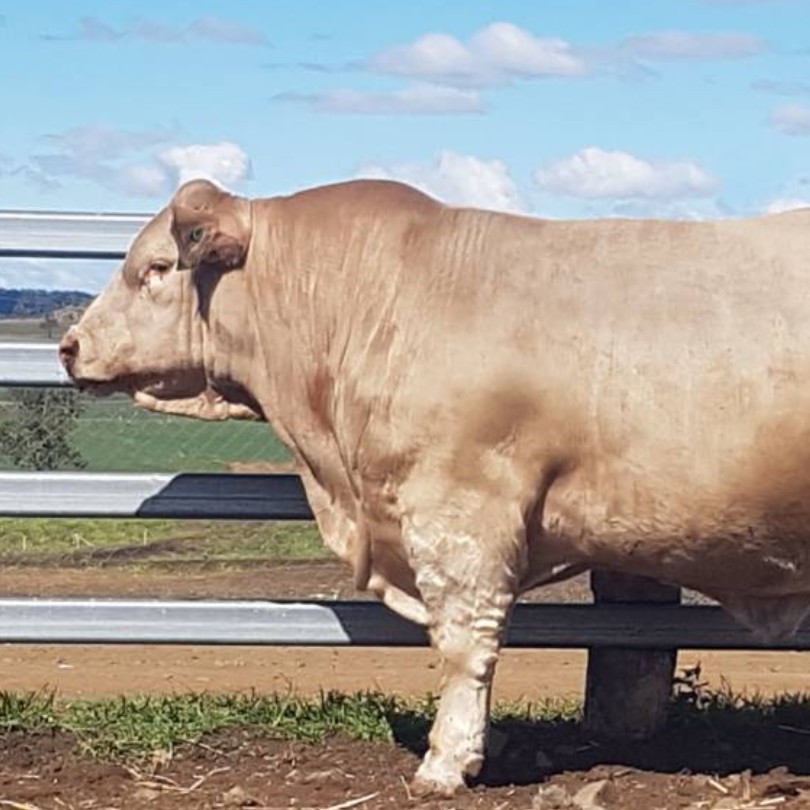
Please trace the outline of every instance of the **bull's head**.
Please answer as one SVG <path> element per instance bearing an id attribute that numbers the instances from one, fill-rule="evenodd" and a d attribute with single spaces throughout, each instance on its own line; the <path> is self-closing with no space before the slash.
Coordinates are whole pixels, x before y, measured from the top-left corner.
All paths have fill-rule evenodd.
<path id="1" fill-rule="evenodd" d="M 137 404 L 152 410 L 211 419 L 236 418 L 256 418 L 255 409 L 229 401 L 212 385 L 210 375 L 210 337 L 203 307 L 211 302 L 201 300 L 201 291 L 211 288 L 205 278 L 213 278 L 217 256 L 222 255 L 227 268 L 235 267 L 236 255 L 226 242 L 223 247 L 208 211 L 196 211 L 208 217 L 203 234 L 196 230 L 191 234 L 177 223 L 171 204 L 146 224 L 133 241 L 123 263 L 100 296 L 93 302 L 79 322 L 69 330 L 59 345 L 60 359 L 77 386 L 101 395 L 121 391 L 130 394 Z M 185 199 L 190 194 L 193 202 L 197 201 L 201 187 L 225 194 L 211 184 L 198 182 L 185 185 L 172 202 Z M 174 231 L 196 248 L 182 261 Z M 199 273 L 183 272 L 190 267 L 199 267 Z"/>

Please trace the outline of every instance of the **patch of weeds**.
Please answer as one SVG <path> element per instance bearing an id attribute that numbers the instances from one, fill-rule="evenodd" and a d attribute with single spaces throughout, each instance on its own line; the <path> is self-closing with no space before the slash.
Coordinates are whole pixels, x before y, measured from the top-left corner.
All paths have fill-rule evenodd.
<path id="1" fill-rule="evenodd" d="M 56 728 L 58 724 L 55 713 L 55 699 L 53 693 L 45 692 L 17 693 L 2 691 L 0 695 L 0 731 L 7 733 L 13 731 L 37 731 Z"/>
<path id="2" fill-rule="evenodd" d="M 722 679 L 718 689 L 710 689 L 707 683 L 701 680 L 701 668 L 700 664 L 686 670 L 675 678 L 674 694 L 670 715 L 671 722 L 677 724 L 699 723 L 705 725 L 741 728 L 753 725 L 760 726 L 765 722 L 772 724 L 792 724 L 807 725 L 810 720 L 810 692 L 790 693 L 769 697 L 757 692 L 735 692 L 727 681 Z"/>
<path id="3" fill-rule="evenodd" d="M 148 757 L 157 751 L 172 751 L 178 744 L 199 742 L 207 735 L 232 729 L 242 729 L 277 738 L 316 743 L 338 733 L 360 740 L 392 740 L 389 718 L 403 702 L 396 698 L 374 693 L 342 694 L 330 691 L 317 698 L 303 698 L 290 695 L 223 695 L 195 694 L 133 697 L 88 701 L 56 701 L 52 696 L 0 693 L 0 731 L 29 731 L 46 729 L 71 733 L 83 753 L 102 759 L 138 759 Z"/>
<path id="4" fill-rule="evenodd" d="M 118 697 L 114 699 L 62 701 L 43 693 L 21 694 L 0 692 L 0 732 L 44 730 L 72 733 L 82 752 L 100 759 L 136 759 L 148 757 L 157 751 L 171 751 L 180 744 L 197 742 L 217 732 L 239 729 L 274 738 L 307 742 L 318 742 L 338 734 L 365 741 L 396 741 L 409 747 L 423 746 L 436 709 L 436 698 L 407 699 L 370 692 L 350 694 L 331 692 L 308 698 L 285 694 L 187 694 L 167 696 Z M 573 702 L 548 701 L 536 704 L 502 704 L 495 707 L 493 719 L 495 726 L 523 723 L 566 721 L 577 713 Z"/>
<path id="5" fill-rule="evenodd" d="M 314 523 L 305 521 L 225 521 L 127 520 L 60 518 L 56 519 L 0 518 L 0 563 L 5 565 L 79 567 L 123 566 L 138 567 L 152 565 L 240 567 L 263 561 L 329 559 L 333 556 L 324 545 Z"/>
<path id="6" fill-rule="evenodd" d="M 494 706 L 492 713 L 493 723 L 548 723 L 553 724 L 568 723 L 580 720 L 582 712 L 582 704 L 579 699 L 569 698 L 548 698 L 540 701 L 523 703 L 519 702 L 502 702 Z"/>
<path id="7" fill-rule="evenodd" d="M 680 751 L 677 764 L 720 773 L 750 768 L 755 772 L 764 772 L 774 767 L 787 766 L 801 771 L 810 753 L 810 692 L 773 696 L 735 691 L 724 681 L 719 688 L 710 688 L 701 679 L 701 672 L 698 666 L 678 677 L 667 724 L 660 736 L 661 740 L 689 738 L 689 746 Z"/>

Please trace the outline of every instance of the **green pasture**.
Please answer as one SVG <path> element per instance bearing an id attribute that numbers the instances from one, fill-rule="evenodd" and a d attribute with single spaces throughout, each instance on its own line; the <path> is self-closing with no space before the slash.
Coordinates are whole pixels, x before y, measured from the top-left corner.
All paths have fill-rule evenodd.
<path id="1" fill-rule="evenodd" d="M 340 733 L 356 740 L 395 741 L 418 750 L 425 745 L 428 728 L 435 715 L 435 697 L 402 698 L 376 693 L 341 694 L 333 692 L 310 698 L 289 694 L 179 694 L 155 697 L 123 697 L 99 700 L 62 700 L 52 694 L 0 692 L 0 743 L 11 734 L 30 733 L 47 734 L 66 733 L 74 737 L 77 749 L 87 756 L 114 761 L 149 761 L 159 752 L 171 756 L 179 747 L 216 741 L 218 735 L 240 731 L 245 742 L 253 735 L 306 742 L 322 741 Z M 669 760 L 687 760 L 693 752 L 706 752 L 718 761 L 741 771 L 747 762 L 756 774 L 783 762 L 780 753 L 770 751 L 775 744 L 784 754 L 785 734 L 793 734 L 796 759 L 801 759 L 810 709 L 810 695 L 790 694 L 772 698 L 734 693 L 727 689 L 712 691 L 701 688 L 674 693 L 666 726 L 657 739 L 659 748 L 669 738 Z M 511 748 L 511 754 L 532 763 L 543 744 L 564 744 L 571 751 L 585 752 L 595 745 L 592 735 L 580 726 L 581 706 L 577 701 L 554 699 L 530 703 L 498 703 L 493 708 L 493 732 Z M 629 744 L 624 744 L 624 755 L 629 754 Z"/>
<path id="2" fill-rule="evenodd" d="M 247 422 L 206 422 L 148 413 L 134 407 L 126 396 L 100 399 L 89 396 L 85 400 L 85 409 L 70 441 L 85 460 L 89 471 L 150 472 L 200 472 L 225 470 L 230 462 L 281 461 L 289 459 L 289 455 L 267 425 Z M 48 338 L 41 319 L 0 319 L 0 342 L 47 342 Z M 9 396 L 7 389 L 0 391 L 0 406 Z M 0 469 L 13 466 L 0 459 Z"/>
<path id="3" fill-rule="evenodd" d="M 101 700 L 59 700 L 53 694 L 0 692 L 0 739 L 11 732 L 51 733 L 62 732 L 73 735 L 81 752 L 92 757 L 120 761 L 146 759 L 158 752 L 171 753 L 176 747 L 200 742 L 214 734 L 236 730 L 282 739 L 317 743 L 340 733 L 356 740 L 392 741 L 395 733 L 401 740 L 422 741 L 435 714 L 435 698 L 406 699 L 375 693 L 343 694 L 331 691 L 316 698 L 299 697 L 291 694 L 180 694 L 171 696 L 120 698 Z M 575 702 L 553 699 L 530 704 L 499 704 L 494 707 L 493 715 L 496 725 L 537 723 L 568 724 L 578 715 L 579 707 Z"/>
<path id="4" fill-rule="evenodd" d="M 241 521 L 70 519 L 0 518 L 0 566 L 55 566 L 59 567 L 144 566 L 173 564 L 236 567 L 264 560 L 317 559 L 330 557 L 313 522 L 271 522 Z"/>
<path id="5" fill-rule="evenodd" d="M 230 462 L 283 462 L 291 459 L 288 451 L 277 439 L 267 424 L 244 421 L 210 422 L 151 413 L 135 407 L 127 397 L 96 398 L 88 395 L 84 398 L 84 409 L 69 439 L 86 463 L 87 471 L 110 472 L 193 472 L 226 471 Z M 10 389 L 0 389 L 0 417 L 9 403 Z M 0 469 L 14 469 L 12 463 L 0 455 Z"/>
<path id="6" fill-rule="evenodd" d="M 243 421 L 207 422 L 149 413 L 135 408 L 127 398 L 96 399 L 88 397 L 87 405 L 71 438 L 72 443 L 87 463 L 87 469 L 92 471 L 199 472 L 225 470 L 229 462 L 286 461 L 290 455 L 266 424 Z"/>

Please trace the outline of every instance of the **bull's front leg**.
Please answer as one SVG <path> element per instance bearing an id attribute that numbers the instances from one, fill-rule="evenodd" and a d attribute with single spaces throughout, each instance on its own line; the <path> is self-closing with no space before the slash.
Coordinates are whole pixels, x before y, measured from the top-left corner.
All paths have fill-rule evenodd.
<path id="1" fill-rule="evenodd" d="M 480 525 L 473 531 L 464 530 L 452 521 L 439 519 L 421 522 L 415 519 L 406 530 L 405 538 L 416 575 L 416 581 L 427 609 L 431 641 L 441 656 L 442 674 L 438 709 L 429 737 L 430 747 L 415 776 L 413 787 L 415 794 L 449 796 L 465 784 L 465 778 L 477 775 L 483 763 L 489 719 L 491 688 L 502 637 L 525 563 L 525 545 L 511 532 L 484 533 Z"/>

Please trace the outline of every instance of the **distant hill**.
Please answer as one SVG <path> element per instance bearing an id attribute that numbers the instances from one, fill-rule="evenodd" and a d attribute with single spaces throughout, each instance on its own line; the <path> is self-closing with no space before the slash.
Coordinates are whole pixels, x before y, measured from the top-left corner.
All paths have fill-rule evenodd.
<path id="1" fill-rule="evenodd" d="M 23 289 L 0 289 L 0 319 L 7 318 L 41 318 L 62 309 L 75 307 L 82 309 L 92 301 L 94 296 L 83 292 L 75 291 Z"/>

